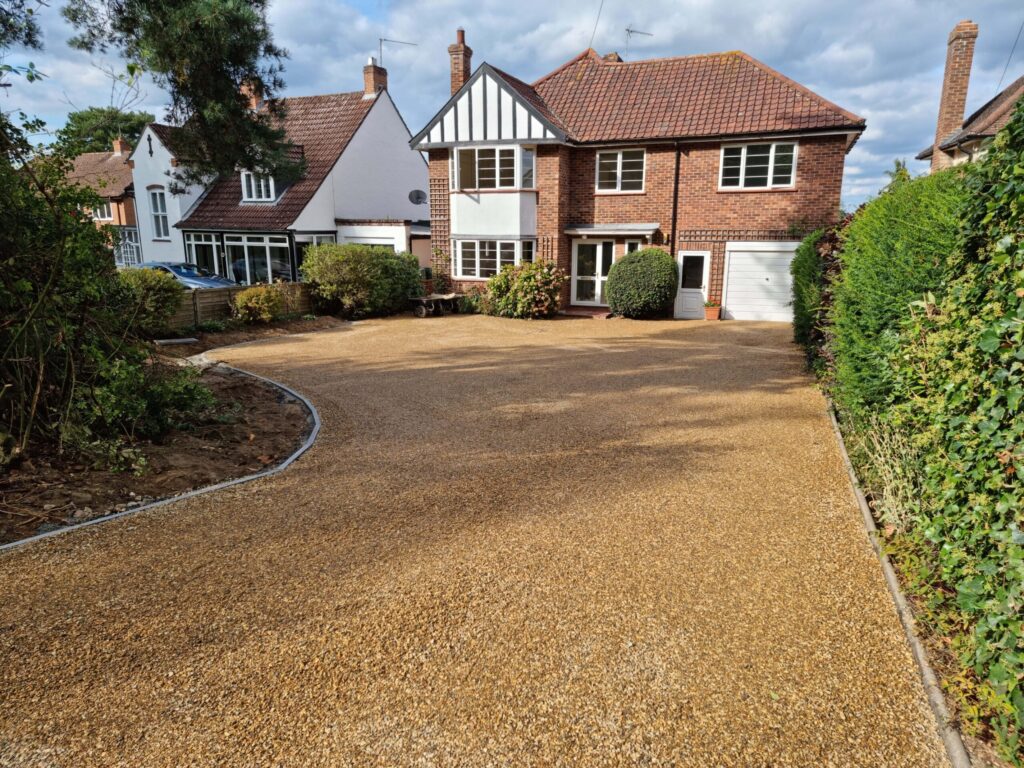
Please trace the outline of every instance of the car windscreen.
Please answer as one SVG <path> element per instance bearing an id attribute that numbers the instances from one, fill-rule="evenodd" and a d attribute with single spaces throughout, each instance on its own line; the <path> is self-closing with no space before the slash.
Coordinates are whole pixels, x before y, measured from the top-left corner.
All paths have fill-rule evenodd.
<path id="1" fill-rule="evenodd" d="M 213 275 L 207 271 L 194 265 L 188 264 L 180 264 L 167 267 L 176 274 L 184 278 L 190 278 L 194 279 L 212 277 Z"/>

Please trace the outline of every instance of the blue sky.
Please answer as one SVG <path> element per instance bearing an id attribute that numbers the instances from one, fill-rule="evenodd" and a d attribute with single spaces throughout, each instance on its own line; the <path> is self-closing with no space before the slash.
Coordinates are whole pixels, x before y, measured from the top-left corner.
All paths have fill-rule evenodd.
<path id="1" fill-rule="evenodd" d="M 947 35 L 957 21 L 968 17 L 980 25 L 968 102 L 968 113 L 992 97 L 1024 14 L 1021 0 L 864 0 L 842 3 L 815 0 L 607 0 L 594 33 L 599 1 L 501 0 L 358 0 L 278 0 L 271 5 L 270 19 L 277 42 L 289 50 L 285 96 L 361 89 L 361 69 L 369 55 L 376 55 L 379 36 L 417 42 L 417 47 L 388 46 L 383 54 L 391 93 L 413 133 L 423 126 L 448 96 L 448 47 L 458 26 L 464 26 L 476 65 L 486 60 L 530 82 L 586 48 L 593 32 L 597 51 L 625 54 L 627 26 L 653 33 L 653 37 L 633 37 L 627 60 L 741 49 L 868 120 L 868 130 L 847 158 L 843 205 L 854 206 L 879 190 L 895 158 L 910 159 L 913 171 L 925 169 L 911 158 L 933 138 Z M 0 111 L 24 110 L 58 129 L 71 108 L 109 104 L 109 82 L 92 64 L 124 65 L 115 59 L 100 60 L 66 46 L 70 31 L 59 16 L 60 1 L 42 9 L 44 52 L 9 51 L 6 63 L 23 64 L 31 59 L 48 77 L 40 84 L 17 83 L 0 95 Z M 166 98 L 154 85 L 145 86 L 145 106 L 160 118 Z M 1011 61 L 1004 85 L 1024 73 L 1024 41 Z"/>

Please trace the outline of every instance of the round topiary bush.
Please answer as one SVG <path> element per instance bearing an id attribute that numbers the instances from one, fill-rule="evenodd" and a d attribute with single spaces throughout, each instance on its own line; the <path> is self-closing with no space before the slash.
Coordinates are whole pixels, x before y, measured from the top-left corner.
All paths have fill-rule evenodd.
<path id="1" fill-rule="evenodd" d="M 648 248 L 625 255 L 611 266 L 607 281 L 606 294 L 612 313 L 629 318 L 646 318 L 666 315 L 675 299 L 678 283 L 678 268 L 673 258 L 667 252 L 654 248 Z"/>

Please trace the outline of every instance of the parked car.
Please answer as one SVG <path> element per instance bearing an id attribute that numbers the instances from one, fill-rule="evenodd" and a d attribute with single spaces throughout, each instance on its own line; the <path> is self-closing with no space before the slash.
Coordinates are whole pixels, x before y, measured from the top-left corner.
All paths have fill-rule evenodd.
<path id="1" fill-rule="evenodd" d="M 218 288 L 234 286 L 238 284 L 227 278 L 216 275 L 193 264 L 166 262 L 147 262 L 140 264 L 137 268 L 158 270 L 168 272 L 187 288 Z"/>

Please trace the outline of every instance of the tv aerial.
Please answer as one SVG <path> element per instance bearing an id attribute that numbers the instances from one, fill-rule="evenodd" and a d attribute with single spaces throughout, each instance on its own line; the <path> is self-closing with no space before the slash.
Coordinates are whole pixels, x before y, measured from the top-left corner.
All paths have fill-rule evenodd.
<path id="1" fill-rule="evenodd" d="M 635 29 L 630 25 L 625 28 L 626 36 L 626 46 L 625 55 L 628 56 L 631 39 L 635 35 L 654 37 L 653 33 L 648 32 Z"/>
<path id="2" fill-rule="evenodd" d="M 378 58 L 379 66 L 384 67 L 383 56 L 383 44 L 386 43 L 396 44 L 408 46 L 418 46 L 418 44 L 416 43 L 398 40 L 380 37 L 382 38 L 378 38 L 379 46 L 379 54 Z"/>

